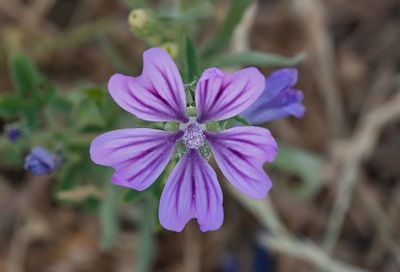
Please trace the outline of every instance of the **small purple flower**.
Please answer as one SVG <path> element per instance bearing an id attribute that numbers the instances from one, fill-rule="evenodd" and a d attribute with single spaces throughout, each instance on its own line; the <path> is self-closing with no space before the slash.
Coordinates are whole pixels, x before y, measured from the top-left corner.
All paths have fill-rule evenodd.
<path id="1" fill-rule="evenodd" d="M 281 119 L 292 115 L 298 118 L 302 117 L 304 115 L 305 109 L 301 103 L 303 99 L 303 93 L 299 90 L 292 88 L 297 81 L 297 69 L 281 69 L 272 73 L 266 80 L 266 86 L 264 91 L 257 101 L 241 114 L 245 119 L 254 124 L 261 124 L 269 121 Z"/>
<path id="2" fill-rule="evenodd" d="M 24 168 L 30 172 L 35 175 L 46 175 L 52 172 L 58 167 L 60 159 L 57 155 L 50 154 L 48 150 L 42 147 L 38 146 L 31 149 L 31 151 L 25 158 Z"/>
<path id="3" fill-rule="evenodd" d="M 12 127 L 14 128 L 10 128 L 6 130 L 6 133 L 8 138 L 10 142 L 15 142 L 19 139 L 22 134 L 20 129 L 18 128 Z"/>
<path id="4" fill-rule="evenodd" d="M 112 183 L 141 191 L 149 187 L 160 175 L 170 160 L 177 143 L 186 148 L 176 166 L 171 172 L 161 196 L 159 211 L 160 223 L 167 229 L 180 232 L 191 218 L 196 218 L 202 231 L 217 230 L 222 225 L 223 219 L 222 192 L 215 172 L 203 156 L 202 149 L 210 148 L 218 164 L 226 178 L 238 189 L 252 198 L 259 199 L 264 198 L 271 187 L 271 182 L 263 169 L 263 163 L 273 161 L 277 151 L 276 143 L 267 129 L 256 127 L 236 127 L 218 132 L 207 131 L 206 123 L 230 118 L 237 115 L 253 103 L 262 93 L 265 83 L 263 75 L 256 68 L 246 68 L 233 73 L 224 73 L 215 67 L 204 71 L 195 88 L 196 117 L 188 116 L 184 86 L 176 65 L 165 51 L 159 48 L 152 48 L 144 53 L 144 65 L 142 74 L 137 77 L 125 76 L 118 73 L 110 78 L 108 89 L 113 99 L 125 110 L 144 120 L 158 122 L 176 121 L 180 123 L 178 131 L 166 131 L 144 128 L 114 130 L 101 135 L 92 141 L 90 151 L 92 160 L 97 164 L 114 167 L 115 172 L 112 178 Z"/>

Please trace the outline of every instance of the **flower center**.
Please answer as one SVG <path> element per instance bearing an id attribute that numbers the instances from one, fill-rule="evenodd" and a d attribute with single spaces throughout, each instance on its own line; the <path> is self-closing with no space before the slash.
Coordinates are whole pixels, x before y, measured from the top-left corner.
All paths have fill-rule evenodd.
<path id="1" fill-rule="evenodd" d="M 183 141 L 188 149 L 198 149 L 205 144 L 205 136 L 201 128 L 199 127 L 195 124 L 190 124 L 185 130 L 184 132 Z"/>

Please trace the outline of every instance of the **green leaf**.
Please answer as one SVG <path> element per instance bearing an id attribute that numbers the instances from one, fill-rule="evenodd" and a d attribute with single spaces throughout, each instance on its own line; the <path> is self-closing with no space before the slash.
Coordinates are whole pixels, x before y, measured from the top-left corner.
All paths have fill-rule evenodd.
<path id="1" fill-rule="evenodd" d="M 42 122 L 36 109 L 30 105 L 24 109 L 22 120 L 23 118 L 23 123 L 29 128 L 32 130 L 35 130 L 39 128 Z"/>
<path id="2" fill-rule="evenodd" d="M 154 198 L 147 198 L 143 203 L 141 210 L 141 215 L 139 223 L 139 235 L 138 248 L 140 248 L 137 258 L 136 267 L 135 271 L 142 272 L 146 272 L 150 271 L 151 266 L 154 253 L 154 228 L 155 222 L 154 218 L 157 218 L 156 208 L 157 204 Z"/>
<path id="3" fill-rule="evenodd" d="M 60 113 L 66 114 L 70 112 L 71 111 L 73 106 L 72 102 L 67 99 L 66 97 L 58 95 L 56 95 L 52 100 L 50 104 L 51 109 L 55 112 Z"/>
<path id="4" fill-rule="evenodd" d="M 238 115 L 232 118 L 240 124 L 245 126 L 249 126 L 252 124 L 246 120 L 246 119 Z"/>
<path id="5" fill-rule="evenodd" d="M 104 120 L 104 113 L 100 109 L 98 104 L 90 100 L 86 100 L 75 109 L 72 113 L 71 119 L 73 123 L 73 127 L 77 129 L 96 128 L 104 128 L 106 124 L 106 120 Z"/>
<path id="6" fill-rule="evenodd" d="M 76 185 L 76 179 L 77 179 L 79 175 L 78 173 L 82 174 L 84 170 L 84 166 L 79 159 L 80 158 L 75 158 L 71 159 L 73 160 L 72 162 L 70 157 L 69 159 L 62 167 L 57 176 L 57 182 L 55 183 L 54 190 L 55 195 L 62 191 L 68 190 L 74 188 Z M 69 155 L 71 158 L 71 153 Z"/>
<path id="7" fill-rule="evenodd" d="M 229 119 L 221 121 L 218 121 L 218 123 L 221 128 L 221 130 L 223 130 L 233 127 L 236 122 L 235 121 L 233 118 L 229 118 Z"/>
<path id="8" fill-rule="evenodd" d="M 5 95 L 0 97 L 0 115 L 2 118 L 9 119 L 15 118 L 19 116 L 25 109 L 26 107 L 26 103 L 23 98 L 15 94 L 8 94 L 10 95 Z"/>
<path id="9" fill-rule="evenodd" d="M 56 95 L 56 88 L 54 84 L 46 78 L 45 77 L 41 77 L 38 82 L 38 86 L 35 90 L 35 95 L 33 103 L 34 107 L 40 109 L 47 105 Z"/>
<path id="10" fill-rule="evenodd" d="M 204 1 L 197 3 L 199 4 L 194 5 L 192 0 L 188 1 L 185 1 L 189 3 L 185 4 L 182 0 L 181 3 L 182 15 L 178 18 L 179 22 L 179 23 L 184 24 L 185 22 L 187 27 L 193 27 L 193 25 L 189 25 L 192 23 L 201 18 L 208 18 L 212 14 L 212 10 L 213 6 L 208 1 Z"/>
<path id="11" fill-rule="evenodd" d="M 30 60 L 21 55 L 16 55 L 11 58 L 10 63 L 10 70 L 12 79 L 20 98 L 24 100 L 24 107 L 19 110 L 18 113 L 22 118 L 26 126 L 33 130 L 40 128 L 41 122 L 40 115 L 44 107 L 53 99 L 55 92 L 55 88 L 53 84 L 39 73 Z"/>
<path id="12" fill-rule="evenodd" d="M 223 130 L 228 129 L 232 127 L 236 124 L 239 124 L 245 126 L 250 126 L 251 124 L 244 118 L 239 115 L 238 115 L 231 118 L 217 122 L 216 124 L 220 127 L 220 131 L 221 129 Z M 207 123 L 206 126 L 210 124 L 208 123 Z M 214 129 L 209 129 L 212 130 Z"/>
<path id="13" fill-rule="evenodd" d="M 305 58 L 305 54 L 301 53 L 291 58 L 286 57 L 279 55 L 253 51 L 249 52 L 245 52 L 235 53 L 228 54 L 213 58 L 213 59 L 207 62 L 207 66 L 261 66 L 265 67 L 276 66 L 294 66 L 302 62 Z"/>
<path id="14" fill-rule="evenodd" d="M 144 197 L 144 192 L 137 191 L 132 189 L 128 190 L 127 190 L 123 197 L 123 201 L 128 202 L 135 202 L 139 200 L 143 195 Z"/>
<path id="15" fill-rule="evenodd" d="M 107 175 L 106 190 L 105 196 L 100 208 L 100 218 L 102 233 L 100 245 L 103 250 L 110 250 L 115 243 L 119 231 L 118 218 L 118 207 L 119 201 L 118 203 L 120 193 L 119 188 L 108 181 L 110 179 Z"/>
<path id="16" fill-rule="evenodd" d="M 100 87 L 96 86 L 91 86 L 93 87 L 88 87 L 83 89 L 82 91 L 85 95 L 85 98 L 89 100 L 92 100 L 98 102 L 105 98 L 107 95 L 107 91 L 104 89 Z"/>
<path id="17" fill-rule="evenodd" d="M 243 15 L 247 8 L 251 2 L 250 0 L 232 0 L 231 5 L 229 9 L 226 17 L 224 21 L 212 38 L 206 45 L 203 51 L 203 56 L 208 57 L 217 53 L 228 46 L 230 42 L 233 32 L 235 29 L 236 25 L 240 22 Z"/>
<path id="18" fill-rule="evenodd" d="M 10 64 L 11 76 L 14 84 L 20 96 L 25 97 L 31 97 L 35 96 L 35 92 L 40 79 L 40 75 L 30 60 L 25 57 L 21 55 L 16 55 L 11 58 Z"/>
<path id="19" fill-rule="evenodd" d="M 195 46 L 192 40 L 188 37 L 186 37 L 184 51 L 185 49 L 185 59 L 187 75 L 186 82 L 187 83 L 191 82 L 200 76 L 200 68 L 198 60 L 198 58 Z"/>
<path id="20" fill-rule="evenodd" d="M 322 157 L 316 154 L 297 148 L 279 143 L 278 154 L 273 164 L 275 166 L 279 169 L 296 174 L 301 178 L 302 184 L 296 191 L 299 197 L 307 199 L 313 197 L 315 193 L 319 190 L 322 183 L 321 174 L 323 163 Z"/>
<path id="21" fill-rule="evenodd" d="M 25 155 L 26 150 L 24 141 L 20 141 L 16 143 L 10 143 L 10 141 L 5 137 L 0 137 L 0 154 L 6 154 L 6 156 L 0 156 L 0 162 L 3 166 L 13 168 L 18 171 L 21 171 L 21 165 L 23 165 L 23 155 Z"/>
<path id="22" fill-rule="evenodd" d="M 144 0 L 124 0 L 122 1 L 126 3 L 126 5 L 127 5 L 132 9 L 142 8 L 147 6 L 146 2 L 148 1 Z"/>
<path id="23" fill-rule="evenodd" d="M 121 73 L 129 74 L 132 70 L 129 66 L 126 61 L 121 55 L 112 45 L 106 38 L 102 38 L 100 41 L 101 46 L 117 71 Z"/>

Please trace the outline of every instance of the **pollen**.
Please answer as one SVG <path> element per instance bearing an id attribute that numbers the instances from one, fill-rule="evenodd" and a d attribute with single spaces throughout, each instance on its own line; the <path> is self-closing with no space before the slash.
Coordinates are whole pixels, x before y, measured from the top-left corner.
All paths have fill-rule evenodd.
<path id="1" fill-rule="evenodd" d="M 183 137 L 183 141 L 188 149 L 198 149 L 205 144 L 205 136 L 201 128 L 199 127 L 195 124 L 190 124 L 185 130 L 184 136 Z"/>

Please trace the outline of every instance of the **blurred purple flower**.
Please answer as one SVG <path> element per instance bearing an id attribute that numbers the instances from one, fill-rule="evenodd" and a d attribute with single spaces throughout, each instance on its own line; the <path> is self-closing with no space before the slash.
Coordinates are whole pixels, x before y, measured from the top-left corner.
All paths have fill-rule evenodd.
<path id="1" fill-rule="evenodd" d="M 10 142 L 16 142 L 18 139 L 22 134 L 20 129 L 13 127 L 15 128 L 10 128 L 6 130 L 6 133 L 8 138 Z"/>
<path id="2" fill-rule="evenodd" d="M 224 73 L 215 67 L 204 71 L 196 86 L 195 94 L 197 117 L 188 117 L 184 86 L 176 65 L 167 53 L 158 47 L 144 52 L 144 65 L 142 74 L 137 77 L 126 76 L 119 74 L 112 76 L 108 85 L 110 94 L 117 104 L 127 111 L 146 121 L 163 122 L 176 121 L 180 123 L 178 131 L 166 131 L 144 128 L 114 130 L 101 135 L 92 141 L 90 151 L 92 160 L 97 164 L 114 167 L 115 172 L 112 178 L 112 183 L 141 191 L 146 189 L 157 179 L 169 162 L 178 142 L 184 143 L 185 151 L 177 165 L 170 174 L 160 199 L 159 215 L 160 223 L 167 229 L 180 232 L 191 218 L 196 218 L 202 231 L 218 230 L 223 222 L 222 192 L 215 172 L 202 155 L 202 150 L 209 145 L 221 170 L 227 179 L 238 189 L 249 196 L 258 199 L 265 197 L 271 186 L 271 182 L 263 169 L 263 163 L 273 161 L 277 151 L 276 143 L 267 129 L 256 127 L 237 127 L 218 132 L 206 131 L 206 122 L 223 120 L 236 116 L 254 102 L 264 89 L 265 81 L 263 76 L 256 68 L 248 68 L 232 73 Z"/>
<path id="3" fill-rule="evenodd" d="M 292 88 L 297 81 L 297 69 L 281 69 L 272 73 L 266 80 L 266 86 L 264 91 L 260 97 L 256 101 L 256 102 L 243 112 L 240 114 L 251 123 L 256 124 L 261 124 L 269 121 L 281 119 L 292 115 L 298 118 L 303 117 L 306 108 L 302 105 L 303 93 L 299 90 Z"/>
<path id="4" fill-rule="evenodd" d="M 25 158 L 24 168 L 30 172 L 35 175 L 45 175 L 49 174 L 55 170 L 59 166 L 60 158 L 56 155 L 49 153 L 49 151 L 42 147 L 38 146 L 31 149 L 31 151 Z"/>

